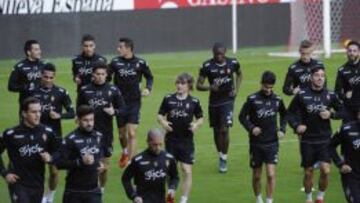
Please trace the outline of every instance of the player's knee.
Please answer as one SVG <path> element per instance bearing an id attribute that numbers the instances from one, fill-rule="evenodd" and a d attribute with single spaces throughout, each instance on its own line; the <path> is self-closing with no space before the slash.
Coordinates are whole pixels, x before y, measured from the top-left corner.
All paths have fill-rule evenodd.
<path id="1" fill-rule="evenodd" d="M 223 135 L 227 135 L 229 130 L 227 126 L 223 126 L 221 127 L 220 128 L 220 133 Z"/>
<path id="2" fill-rule="evenodd" d="M 275 174 L 273 173 L 269 173 L 271 174 L 267 174 L 267 180 L 268 182 L 276 180 L 275 179 Z"/>
<path id="3" fill-rule="evenodd" d="M 253 175 L 253 181 L 256 182 L 260 182 L 261 180 L 261 174 L 255 173 Z"/>
<path id="4" fill-rule="evenodd" d="M 330 173 L 330 167 L 328 166 L 324 166 L 320 168 L 320 174 L 323 176 L 328 176 Z"/>

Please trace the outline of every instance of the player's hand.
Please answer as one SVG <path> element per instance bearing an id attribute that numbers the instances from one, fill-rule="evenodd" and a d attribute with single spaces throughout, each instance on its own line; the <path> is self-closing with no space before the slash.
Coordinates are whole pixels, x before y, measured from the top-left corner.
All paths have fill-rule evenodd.
<path id="1" fill-rule="evenodd" d="M 348 165 L 344 164 L 340 169 L 340 172 L 344 174 L 347 174 L 352 172 L 352 168 Z"/>
<path id="2" fill-rule="evenodd" d="M 300 90 L 299 86 L 295 87 L 293 90 L 293 94 L 295 95 L 300 92 L 301 88 Z"/>
<path id="3" fill-rule="evenodd" d="M 134 198 L 133 202 L 136 203 L 143 203 L 143 202 L 142 198 L 137 196 L 137 197 Z"/>
<path id="4" fill-rule="evenodd" d="M 142 91 L 141 95 L 146 97 L 147 96 L 151 95 L 150 94 L 150 90 L 146 88 Z"/>
<path id="5" fill-rule="evenodd" d="M 353 92 L 351 91 L 347 91 L 345 95 L 345 96 L 347 99 L 351 99 L 352 97 Z"/>
<path id="6" fill-rule="evenodd" d="M 94 162 L 94 156 L 90 154 L 85 154 L 82 158 L 83 163 L 86 165 L 92 165 Z"/>
<path id="7" fill-rule="evenodd" d="M 50 118 L 56 120 L 61 118 L 61 115 L 58 113 L 52 110 L 49 112 L 49 114 Z"/>
<path id="8" fill-rule="evenodd" d="M 331 112 L 328 110 L 323 110 L 325 111 L 321 111 L 319 114 L 321 118 L 325 120 L 330 119 L 331 115 Z"/>
<path id="9" fill-rule="evenodd" d="M 81 80 L 79 76 L 76 76 L 75 79 L 75 83 L 78 85 L 80 85 L 82 81 Z"/>
<path id="10" fill-rule="evenodd" d="M 97 169 L 98 174 L 100 174 L 107 170 L 107 169 L 104 163 L 100 162 L 99 163 L 99 167 Z"/>
<path id="11" fill-rule="evenodd" d="M 296 133 L 299 135 L 303 135 L 301 134 L 305 133 L 306 129 L 307 131 L 307 126 L 305 125 L 299 125 L 296 129 Z"/>
<path id="12" fill-rule="evenodd" d="M 199 127 L 199 125 L 197 123 L 193 122 L 194 123 L 190 123 L 190 127 L 189 130 L 190 130 L 194 133 Z"/>
<path id="13" fill-rule="evenodd" d="M 285 136 L 285 133 L 281 131 L 278 131 L 277 134 L 278 138 L 281 139 Z"/>
<path id="14" fill-rule="evenodd" d="M 41 158 L 43 161 L 43 162 L 47 163 L 51 162 L 52 158 L 50 154 L 47 152 L 43 152 L 39 154 Z"/>
<path id="15" fill-rule="evenodd" d="M 161 124 L 164 129 L 168 132 L 172 132 L 173 131 L 172 126 L 171 128 L 172 123 L 167 121 L 162 121 Z"/>
<path id="16" fill-rule="evenodd" d="M 218 84 L 214 84 L 210 86 L 210 90 L 213 92 L 218 92 L 219 90 L 219 85 Z"/>
<path id="17" fill-rule="evenodd" d="M 259 136 L 262 132 L 261 128 L 257 127 L 254 127 L 252 130 L 252 134 L 255 136 Z"/>
<path id="18" fill-rule="evenodd" d="M 15 174 L 11 173 L 10 173 L 6 175 L 5 178 L 6 182 L 9 184 L 13 184 L 17 182 L 18 179 L 19 181 L 20 177 Z"/>
<path id="19" fill-rule="evenodd" d="M 115 111 L 111 103 L 110 107 L 107 107 L 103 108 L 103 111 L 109 115 L 112 116 L 115 114 Z"/>

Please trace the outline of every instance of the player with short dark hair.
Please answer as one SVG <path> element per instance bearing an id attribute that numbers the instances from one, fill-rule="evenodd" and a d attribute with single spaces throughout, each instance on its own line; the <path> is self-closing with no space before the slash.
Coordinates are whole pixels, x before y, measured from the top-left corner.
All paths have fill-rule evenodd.
<path id="1" fill-rule="evenodd" d="M 286 129 L 286 108 L 282 99 L 272 91 L 276 81 L 276 77 L 274 73 L 270 71 L 265 71 L 262 76 L 261 81 L 261 90 L 249 96 L 243 106 L 238 118 L 249 134 L 250 150 L 250 166 L 253 170 L 253 188 L 256 198 L 257 203 L 264 203 L 261 194 L 261 183 L 262 165 L 266 164 L 267 183 L 267 187 L 266 203 L 273 203 L 273 194 L 275 187 L 275 167 L 278 162 L 279 142 L 278 140 L 284 136 Z M 280 116 L 280 126 L 277 124 L 278 116 Z"/>
<path id="2" fill-rule="evenodd" d="M 168 198 L 167 202 L 174 202 L 176 188 L 177 188 L 179 181 L 175 158 L 170 154 L 162 150 L 163 140 L 163 132 L 158 129 L 152 129 L 148 132 L 147 141 L 148 146 L 146 150 L 135 156 L 125 170 L 122 176 L 122 183 L 126 193 L 127 197 L 135 203 L 165 203 L 165 197 L 166 185 L 168 182 Z"/>
<path id="3" fill-rule="evenodd" d="M 41 124 L 40 125 L 41 109 L 40 101 L 37 98 L 29 97 L 23 101 L 21 108 L 21 114 L 22 118 L 20 124 L 12 128 L 5 130 L 3 134 L 0 135 L 0 156 L 6 148 L 9 159 L 8 169 L 5 167 L 1 155 L 0 158 L 0 173 L 4 178 L 8 185 L 11 201 L 13 203 L 41 203 L 44 190 L 44 186 L 45 164 L 51 162 L 51 155 L 48 153 L 54 153 L 59 144 L 56 139 L 52 129 Z"/>
<path id="4" fill-rule="evenodd" d="M 323 63 L 319 61 L 312 58 L 312 54 L 314 50 L 314 46 L 312 42 L 308 40 L 303 40 L 300 44 L 299 49 L 300 59 L 290 65 L 287 72 L 283 87 L 283 93 L 287 95 L 295 95 L 301 90 L 306 88 L 310 86 L 310 80 L 311 70 L 315 67 L 319 67 L 325 70 Z"/>
<path id="5" fill-rule="evenodd" d="M 86 34 L 82 37 L 81 42 L 82 52 L 74 58 L 72 60 L 72 69 L 73 79 L 77 85 L 79 91 L 82 86 L 89 84 L 92 80 L 92 70 L 93 72 L 94 63 L 98 62 L 102 62 L 106 64 L 107 61 L 106 58 L 96 53 L 96 44 L 95 37 L 89 34 Z"/>
<path id="6" fill-rule="evenodd" d="M 56 73 L 56 69 L 54 65 L 50 63 L 46 63 L 41 72 L 41 80 L 40 85 L 29 93 L 30 96 L 40 99 L 42 110 L 41 119 L 41 123 L 51 128 L 54 132 L 60 143 L 61 139 L 62 133 L 61 123 L 61 119 L 70 119 L 74 118 L 75 114 L 74 110 L 72 106 L 72 102 L 68 92 L 63 88 L 59 87 L 54 84 Z M 52 203 L 54 198 L 55 192 L 56 187 L 58 183 L 58 172 L 55 166 L 50 165 L 49 169 L 50 173 L 49 180 L 49 191 L 45 195 L 43 201 L 47 203 Z M 67 111 L 63 114 L 63 108 Z"/>
<path id="7" fill-rule="evenodd" d="M 304 184 L 307 203 L 312 203 L 312 193 L 314 165 L 318 161 L 320 166 L 319 191 L 317 197 L 316 203 L 323 203 L 324 199 L 325 191 L 328 185 L 328 178 L 330 171 L 330 164 L 331 158 L 329 152 L 329 144 L 332 132 L 330 119 L 340 119 L 341 102 L 340 101 L 334 92 L 328 90 L 325 86 L 325 70 L 321 67 L 316 67 L 311 70 L 311 87 L 301 90 L 293 99 L 288 109 L 289 115 L 288 119 L 291 126 L 299 137 L 300 141 L 301 165 L 304 169 Z"/>
<path id="8" fill-rule="evenodd" d="M 340 130 L 332 137 L 331 142 L 331 152 L 334 163 L 338 167 L 341 174 L 341 180 L 344 193 L 348 203 L 356 203 L 360 202 L 360 138 L 360 109 L 357 109 L 355 113 L 357 116 L 356 120 L 347 123 L 342 126 Z M 342 157 L 337 153 L 336 149 L 340 144 L 343 156 Z"/>
<path id="9" fill-rule="evenodd" d="M 102 62 L 96 62 L 94 66 L 92 74 L 93 76 L 93 81 L 89 84 L 82 87 L 78 93 L 77 104 L 77 108 L 81 105 L 88 105 L 95 109 L 95 124 L 94 129 L 102 133 L 105 140 L 106 148 L 103 162 L 108 170 L 110 158 L 112 154 L 113 150 L 113 117 L 121 115 L 124 113 L 125 105 L 123 97 L 119 89 L 115 86 L 108 83 L 107 80 L 108 73 L 106 64 Z M 104 187 L 107 180 L 107 169 L 104 172 L 100 174 L 100 181 L 101 189 L 104 190 Z"/>
<path id="10" fill-rule="evenodd" d="M 189 73 L 183 73 L 178 75 L 175 82 L 176 86 L 176 92 L 165 96 L 160 107 L 158 114 L 158 121 L 166 131 L 165 144 L 166 151 L 174 156 L 179 163 L 182 170 L 184 179 L 182 186 L 182 194 L 180 203 L 186 203 L 188 199 L 192 184 L 192 166 L 194 163 L 194 139 L 193 137 L 196 130 L 200 127 L 203 122 L 203 114 L 200 102 L 198 99 L 190 95 L 191 91 L 193 88 L 194 79 Z"/>
<path id="11" fill-rule="evenodd" d="M 105 170 L 105 166 L 102 162 L 102 158 L 104 157 L 105 146 L 103 134 L 94 129 L 95 115 L 95 111 L 92 107 L 85 105 L 80 105 L 77 110 L 77 121 L 78 127 L 67 136 L 63 141 L 62 145 L 58 154 L 53 157 L 53 162 L 58 168 L 67 170 L 65 189 L 63 197 L 63 203 L 101 203 L 102 194 L 99 185 L 99 174 Z"/>
<path id="12" fill-rule="evenodd" d="M 215 43 L 212 50 L 213 54 L 213 58 L 206 61 L 200 70 L 196 86 L 199 91 L 210 91 L 209 104 L 209 115 L 210 125 L 213 129 L 214 140 L 219 156 L 219 172 L 223 173 L 227 172 L 227 157 L 229 145 L 229 129 L 232 125 L 234 101 L 239 89 L 242 78 L 242 75 L 239 62 L 234 58 L 230 58 L 226 57 L 226 47 L 220 43 Z M 206 79 L 208 77 L 209 85 L 204 84 Z"/>
<path id="13" fill-rule="evenodd" d="M 24 52 L 26 58 L 18 62 L 14 67 L 10 75 L 8 83 L 8 90 L 12 92 L 19 92 L 19 107 L 22 103 L 29 95 L 29 91 L 33 90 L 39 85 L 40 81 L 41 74 L 41 70 L 44 64 L 41 60 L 41 50 L 39 42 L 35 40 L 27 40 L 24 45 Z"/>
<path id="14" fill-rule="evenodd" d="M 126 105 L 126 109 L 124 115 L 117 117 L 117 122 L 119 129 L 120 143 L 123 149 L 119 163 L 119 167 L 123 168 L 127 165 L 129 160 L 135 155 L 137 143 L 136 138 L 136 131 L 140 121 L 141 96 L 149 96 L 152 89 L 153 81 L 153 76 L 149 67 L 146 61 L 134 55 L 134 42 L 128 38 L 120 38 L 119 40 L 117 49 L 119 56 L 112 59 L 110 65 L 110 70 L 114 77 L 114 83 L 120 90 L 123 94 Z M 145 88 L 142 91 L 140 85 L 144 75 L 146 82 Z"/>
<path id="15" fill-rule="evenodd" d="M 357 115 L 356 114 L 357 110 L 360 106 L 360 44 L 355 41 L 350 41 L 347 45 L 347 56 L 348 60 L 343 66 L 339 68 L 337 75 L 335 86 L 335 91 L 339 97 L 344 103 L 344 115 L 343 124 L 353 120 L 356 120 Z"/>

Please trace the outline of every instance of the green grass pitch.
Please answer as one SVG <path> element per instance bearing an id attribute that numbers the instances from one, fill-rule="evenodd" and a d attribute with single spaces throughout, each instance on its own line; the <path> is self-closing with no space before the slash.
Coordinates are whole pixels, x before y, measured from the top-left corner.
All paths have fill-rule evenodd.
<path id="1" fill-rule="evenodd" d="M 291 98 L 282 94 L 281 89 L 287 68 L 295 60 L 291 58 L 276 58 L 268 57 L 266 53 L 271 50 L 266 48 L 260 49 L 241 49 L 236 57 L 240 61 L 244 79 L 236 99 L 234 115 L 234 125 L 230 132 L 231 140 L 228 165 L 229 169 L 228 173 L 224 175 L 217 173 L 218 156 L 213 143 L 212 131 L 209 127 L 207 119 L 208 92 L 202 92 L 194 91 L 192 94 L 200 99 L 205 113 L 206 121 L 195 135 L 196 155 L 196 161 L 193 174 L 193 187 L 189 201 L 193 203 L 228 203 L 232 202 L 243 203 L 250 203 L 255 201 L 251 185 L 251 171 L 249 167 L 248 136 L 244 129 L 240 124 L 237 118 L 241 107 L 247 96 L 259 89 L 259 81 L 261 74 L 264 70 L 271 70 L 276 73 L 278 79 L 275 88 L 276 93 L 283 96 L 287 106 Z M 159 126 L 156 121 L 157 110 L 164 95 L 175 90 L 174 81 L 176 75 L 182 72 L 188 72 L 197 77 L 199 68 L 203 61 L 211 57 L 210 51 L 197 52 L 153 54 L 139 55 L 148 61 L 155 78 L 153 91 L 150 97 L 144 98 L 141 113 L 141 123 L 138 130 L 139 151 L 145 148 L 145 133 L 149 128 Z M 300 158 L 297 138 L 288 125 L 286 137 L 280 143 L 280 159 L 277 169 L 277 185 L 274 198 L 275 202 L 283 203 L 287 202 L 300 203 L 305 201 L 305 195 L 300 190 L 302 183 L 302 170 L 300 166 Z M 0 65 L 0 131 L 17 124 L 18 120 L 17 111 L 18 113 L 17 94 L 7 92 L 8 77 L 12 67 L 17 62 L 14 60 L 1 60 Z M 122 171 L 116 166 L 120 151 L 119 140 L 115 137 L 115 151 L 112 159 L 108 182 L 103 199 L 105 203 L 130 202 L 126 197 L 121 182 Z M 76 98 L 75 93 L 75 86 L 72 81 L 70 57 L 68 58 L 60 58 L 45 60 L 55 63 L 58 71 L 56 82 L 59 86 L 65 87 L 69 91 L 74 102 Z M 340 184 L 338 170 L 332 166 L 329 186 L 325 199 L 327 203 L 345 203 L 344 196 Z M 337 68 L 346 61 L 344 55 L 335 55 L 330 59 L 324 60 L 327 70 L 329 88 L 333 89 Z M 0 203 L 9 203 L 8 191 L 5 181 L 0 179 Z M 56 202 L 61 202 L 63 190 L 65 173 L 61 172 L 60 182 L 56 195 Z M 64 134 L 71 131 L 75 125 L 74 120 L 63 121 Z M 339 126 L 339 121 L 333 123 L 334 132 Z M 317 189 L 318 174 L 316 176 L 314 184 Z M 176 195 L 180 196 L 180 189 Z M 263 189 L 266 184 L 263 180 Z M 3 157 L 8 157 L 4 152 Z M 265 189 L 261 194 L 265 195 Z"/>

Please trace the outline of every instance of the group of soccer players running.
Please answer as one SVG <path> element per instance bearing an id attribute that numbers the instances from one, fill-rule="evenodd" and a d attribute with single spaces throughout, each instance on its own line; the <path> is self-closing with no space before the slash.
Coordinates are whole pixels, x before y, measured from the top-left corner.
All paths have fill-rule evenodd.
<path id="1" fill-rule="evenodd" d="M 96 47 L 95 38 L 90 35 L 84 35 L 81 42 L 82 52 L 72 60 L 73 79 L 77 86 L 76 113 L 73 107 L 68 91 L 55 85 L 56 68 L 52 63 L 42 63 L 40 43 L 35 40 L 27 40 L 24 46 L 26 58 L 15 65 L 9 79 L 8 91 L 19 92 L 19 108 L 20 124 L 3 132 L 0 137 L 0 154 L 7 150 L 10 163 L 6 167 L 0 155 L 0 172 L 8 185 L 11 202 L 16 203 L 53 203 L 58 180 L 58 169 L 67 170 L 65 189 L 63 196 L 63 203 L 101 203 L 107 178 L 107 173 L 113 151 L 113 116 L 116 118 L 122 152 L 118 164 L 120 168 L 125 168 L 122 178 L 122 183 L 129 199 L 136 203 L 174 203 L 175 193 L 179 183 L 178 170 L 179 165 L 183 175 L 180 203 L 188 202 L 192 181 L 192 166 L 194 162 L 194 133 L 202 125 L 204 118 L 200 100 L 190 95 L 195 85 L 198 91 L 209 91 L 209 117 L 210 125 L 213 129 L 214 140 L 219 156 L 219 173 L 227 173 L 227 157 L 229 145 L 229 129 L 233 123 L 233 111 L 235 99 L 240 87 L 242 76 L 239 62 L 235 59 L 226 56 L 226 47 L 220 43 L 215 43 L 213 47 L 213 57 L 202 64 L 196 84 L 193 77 L 187 73 L 178 74 L 175 81 L 176 91 L 164 97 L 158 112 L 158 121 L 165 131 L 158 129 L 149 130 L 147 136 L 147 149 L 137 155 L 136 131 L 140 120 L 141 97 L 150 95 L 153 83 L 153 76 L 146 61 L 135 56 L 133 40 L 120 37 L 117 49 L 119 55 L 108 63 L 106 58 L 95 52 Z M 360 203 L 360 44 L 354 40 L 347 44 L 348 61 L 338 70 L 336 81 L 335 92 L 327 90 L 325 68 L 322 63 L 312 58 L 313 46 L 310 41 L 304 40 L 299 47 L 301 58 L 289 67 L 282 92 L 294 97 L 287 109 L 282 99 L 272 91 L 277 79 L 273 72 L 267 70 L 261 75 L 260 90 L 248 96 L 239 115 L 239 121 L 249 133 L 250 153 L 250 166 L 253 171 L 253 188 L 257 203 L 264 203 L 261 193 L 261 184 L 262 165 L 265 165 L 267 179 L 266 192 L 266 203 L 272 203 L 275 186 L 275 167 L 278 161 L 279 139 L 284 137 L 287 123 L 293 128 L 300 140 L 301 164 L 304 169 L 304 185 L 307 203 L 312 203 L 313 175 L 315 167 L 320 169 L 319 190 L 315 203 L 323 203 L 329 175 L 331 158 L 340 169 L 343 188 L 347 201 L 353 203 Z M 61 124 L 61 119 L 72 119 L 76 116 L 77 128 L 63 138 Z M 343 119 L 343 124 L 340 130 L 332 136 L 330 119 Z M 48 192 L 44 191 L 45 165 L 49 165 L 49 177 Z M 145 88 L 141 88 L 142 77 L 146 79 Z M 337 145 L 341 145 L 341 156 L 337 152 Z M 161 150 L 164 141 L 166 150 Z"/>

